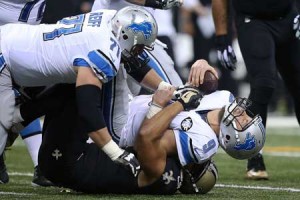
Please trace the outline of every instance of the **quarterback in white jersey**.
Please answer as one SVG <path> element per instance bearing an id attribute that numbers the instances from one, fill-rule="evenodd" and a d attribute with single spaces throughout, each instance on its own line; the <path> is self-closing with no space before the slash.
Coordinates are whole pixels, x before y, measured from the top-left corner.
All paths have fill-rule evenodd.
<path id="1" fill-rule="evenodd" d="M 1 0 L 0 3 L 0 25 L 3 25 L 9 23 L 15 23 L 17 22 L 22 23 L 35 24 L 39 24 L 42 18 L 44 11 L 46 2 L 44 1 L 46 0 Z"/>
<path id="2" fill-rule="evenodd" d="M 180 112 L 172 121 L 169 128 L 172 129 L 175 137 L 178 156 L 180 161 L 183 166 L 192 163 L 203 163 L 211 158 L 217 151 L 219 145 L 218 143 L 218 139 L 214 131 L 205 120 L 203 114 L 215 109 L 220 109 L 231 102 L 234 99 L 232 94 L 227 91 L 218 91 L 208 95 L 204 96 L 199 106 L 196 110 Z M 134 98 L 130 105 L 129 117 L 127 122 L 122 131 L 119 145 L 122 147 L 133 146 L 133 145 L 142 123 L 149 109 L 149 106 L 152 100 L 152 95 L 142 95 Z"/>

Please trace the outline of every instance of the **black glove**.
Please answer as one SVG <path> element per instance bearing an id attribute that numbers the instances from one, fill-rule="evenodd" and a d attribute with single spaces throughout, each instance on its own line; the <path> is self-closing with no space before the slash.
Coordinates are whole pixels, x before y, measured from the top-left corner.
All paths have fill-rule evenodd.
<path id="1" fill-rule="evenodd" d="M 201 99 L 203 98 L 203 94 L 197 89 L 191 86 L 185 86 L 183 87 L 179 87 L 179 88 L 175 93 L 174 95 L 178 102 L 179 101 L 181 103 L 185 111 L 188 111 L 197 108 L 200 104 Z"/>
<path id="2" fill-rule="evenodd" d="M 293 29 L 295 33 L 295 37 L 300 40 L 300 15 L 298 15 L 294 18 L 293 25 Z"/>
<path id="3" fill-rule="evenodd" d="M 219 35 L 221 36 L 216 36 L 216 46 L 218 55 L 218 59 L 223 67 L 232 71 L 236 69 L 235 63 L 237 62 L 236 56 L 233 49 L 231 45 L 231 41 L 229 40 L 228 35 Z"/>
<path id="4" fill-rule="evenodd" d="M 183 4 L 183 0 L 146 0 L 145 2 L 145 6 L 148 7 L 156 8 L 165 10 L 170 9 L 174 7 L 178 7 L 182 5 Z"/>
<path id="5" fill-rule="evenodd" d="M 140 165 L 134 154 L 131 153 L 127 151 L 124 151 L 123 154 L 122 154 L 115 160 L 113 161 L 116 162 L 118 164 L 122 165 L 129 170 L 130 170 L 135 177 L 139 174 L 140 170 Z"/>

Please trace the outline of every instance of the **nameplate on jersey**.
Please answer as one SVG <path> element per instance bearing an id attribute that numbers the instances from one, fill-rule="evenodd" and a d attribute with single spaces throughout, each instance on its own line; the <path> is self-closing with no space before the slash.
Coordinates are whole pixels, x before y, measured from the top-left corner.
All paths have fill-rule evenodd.
<path id="1" fill-rule="evenodd" d="M 115 76 L 116 76 L 118 70 L 117 69 L 114 64 L 107 55 L 105 55 L 102 51 L 98 50 L 94 50 L 94 51 L 89 52 L 88 56 L 89 60 L 93 63 L 92 68 L 96 74 L 96 75 L 101 81 L 105 83 L 109 81 Z"/>
<path id="2" fill-rule="evenodd" d="M 6 63 L 2 54 L 1 52 L 0 55 L 0 74 L 2 72 L 6 65 Z"/>

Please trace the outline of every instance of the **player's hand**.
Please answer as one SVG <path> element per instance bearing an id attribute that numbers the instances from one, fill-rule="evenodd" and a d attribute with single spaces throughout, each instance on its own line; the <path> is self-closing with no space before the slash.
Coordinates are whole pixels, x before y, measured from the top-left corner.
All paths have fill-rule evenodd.
<path id="1" fill-rule="evenodd" d="M 203 98 L 203 94 L 198 90 L 195 88 L 191 86 L 184 86 L 183 88 L 179 88 L 174 95 L 177 100 L 177 101 L 181 103 L 185 111 L 188 111 L 197 108 L 200 104 L 201 99 Z"/>
<path id="2" fill-rule="evenodd" d="M 140 165 L 134 154 L 127 152 L 129 151 L 124 151 L 123 154 L 122 154 L 115 160 L 113 161 L 116 162 L 118 164 L 122 165 L 129 170 L 130 170 L 135 177 L 139 174 L 140 169 Z"/>
<path id="3" fill-rule="evenodd" d="M 300 40 L 300 20 L 299 22 L 300 15 L 298 15 L 294 18 L 293 25 L 293 29 L 295 32 L 295 37 Z"/>
<path id="4" fill-rule="evenodd" d="M 219 35 L 221 36 L 216 36 L 216 46 L 218 55 L 218 59 L 221 63 L 221 65 L 227 69 L 232 71 L 236 69 L 235 63 L 237 62 L 236 56 L 232 47 L 231 44 L 230 39 L 229 41 L 228 35 Z"/>
<path id="5" fill-rule="evenodd" d="M 160 87 L 157 89 L 152 97 L 152 103 L 153 103 L 163 108 L 164 107 L 170 102 L 173 96 L 174 90 L 175 92 L 175 86 L 174 88 L 171 84 L 170 86 L 166 87 L 168 86 L 162 88 Z"/>
<path id="6" fill-rule="evenodd" d="M 167 9 L 171 9 L 173 7 L 178 7 L 182 5 L 183 4 L 183 0 L 162 0 L 162 9 L 167 10 Z"/>
<path id="7" fill-rule="evenodd" d="M 189 75 L 188 81 L 189 85 L 196 86 L 194 87 L 199 87 L 204 81 L 204 76 L 206 71 L 210 71 L 211 72 L 218 78 L 218 74 L 216 70 L 211 66 L 209 65 L 207 61 L 203 59 L 198 59 L 192 66 Z"/>

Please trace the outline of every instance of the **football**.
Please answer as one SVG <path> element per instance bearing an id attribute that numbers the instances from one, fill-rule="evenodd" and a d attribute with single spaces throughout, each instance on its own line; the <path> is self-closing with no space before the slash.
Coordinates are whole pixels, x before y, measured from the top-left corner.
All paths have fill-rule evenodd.
<path id="1" fill-rule="evenodd" d="M 218 79 L 212 72 L 208 71 L 206 71 L 204 76 L 204 80 L 202 84 L 198 87 L 200 91 L 204 92 L 204 94 L 209 94 L 216 91 L 218 88 Z"/>

